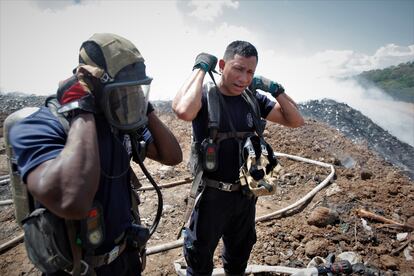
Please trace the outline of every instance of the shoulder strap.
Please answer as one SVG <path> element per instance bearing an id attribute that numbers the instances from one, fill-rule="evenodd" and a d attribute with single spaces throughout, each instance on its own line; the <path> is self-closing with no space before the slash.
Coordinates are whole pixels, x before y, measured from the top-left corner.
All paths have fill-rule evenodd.
<path id="1" fill-rule="evenodd" d="M 57 99 L 55 95 L 51 95 L 53 96 L 49 96 L 45 101 L 45 106 L 49 108 L 49 109 L 55 117 L 59 120 L 62 125 L 64 129 L 66 134 L 68 133 L 70 127 L 68 119 L 62 114 L 57 112 L 61 105 Z"/>
<path id="2" fill-rule="evenodd" d="M 217 85 L 214 77 L 211 71 L 209 71 L 209 75 L 213 81 L 214 85 L 210 84 L 207 87 L 207 92 L 208 114 L 209 122 L 208 126 L 211 138 L 215 139 L 219 127 L 220 119 L 220 111 L 222 107 L 228 118 L 231 130 L 235 138 L 237 135 L 237 133 L 232 122 L 231 118 L 228 113 L 225 104 L 224 99 L 220 92 L 216 89 Z M 249 105 L 253 114 L 253 119 L 254 125 L 257 133 L 261 138 L 264 131 L 265 126 L 262 122 L 260 109 L 259 105 L 255 96 L 249 89 L 245 89 L 242 94 L 242 96 Z"/>
<path id="3" fill-rule="evenodd" d="M 208 126 L 210 137 L 213 141 L 217 137 L 217 133 L 220 125 L 221 110 L 224 110 L 225 116 L 227 117 L 228 121 L 231 131 L 233 137 L 237 137 L 237 132 L 235 128 L 232 120 L 226 106 L 223 95 L 218 91 L 216 83 L 210 71 L 210 75 L 215 83 L 208 85 L 207 96 L 208 110 L 209 116 L 208 114 L 209 121 Z"/>
<path id="4" fill-rule="evenodd" d="M 249 105 L 253 114 L 253 122 L 257 133 L 259 137 L 262 137 L 264 130 L 265 126 L 262 122 L 260 108 L 257 100 L 255 96 L 250 90 L 247 89 L 243 91 L 242 96 Z"/>
<path id="5" fill-rule="evenodd" d="M 65 220 L 68 239 L 71 247 L 71 251 L 73 260 L 73 265 L 71 273 L 73 275 L 83 275 L 81 270 L 88 270 L 88 266 L 82 260 L 82 251 L 81 247 L 77 244 L 76 239 L 77 231 L 78 227 L 75 225 L 75 221 L 71 220 Z M 57 112 L 61 105 L 57 99 L 55 95 L 47 97 L 45 101 L 45 105 L 51 112 L 59 121 L 62 125 L 64 129 L 66 134 L 69 132 L 70 125 L 68 119 L 62 114 Z M 84 265 L 84 267 L 81 266 Z"/>
<path id="6" fill-rule="evenodd" d="M 206 97 L 207 95 L 208 117 L 208 126 L 210 138 L 213 140 L 216 138 L 220 123 L 221 112 L 220 105 L 219 93 L 217 92 L 216 85 L 212 84 L 213 83 L 208 83 L 207 86 L 207 92 Z"/>

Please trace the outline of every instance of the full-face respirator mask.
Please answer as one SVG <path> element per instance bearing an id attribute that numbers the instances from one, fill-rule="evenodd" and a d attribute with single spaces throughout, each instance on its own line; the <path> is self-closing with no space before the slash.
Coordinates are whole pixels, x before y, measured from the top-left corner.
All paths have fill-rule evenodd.
<path id="1" fill-rule="evenodd" d="M 275 194 L 276 190 L 276 173 L 278 161 L 277 160 L 270 145 L 264 141 L 264 139 L 254 135 L 245 138 L 242 155 L 243 164 L 240 170 L 240 182 L 243 190 L 256 197 Z"/>
<path id="2" fill-rule="evenodd" d="M 74 76 L 61 85 L 58 91 L 58 99 L 60 94 L 63 94 L 77 85 L 82 86 L 84 90 L 89 91 L 85 96 L 76 101 L 72 101 L 68 104 L 63 105 L 59 113 L 69 112 L 77 109 L 97 113 L 103 113 L 108 123 L 115 129 L 127 133 L 131 133 L 147 124 L 147 109 L 150 86 L 152 79 L 146 75 L 144 60 L 142 56 L 135 46 L 128 40 L 113 34 L 104 34 L 96 34 L 82 44 L 79 54 L 79 65 L 74 71 Z M 66 93 L 64 97 L 68 98 Z"/>
<path id="3" fill-rule="evenodd" d="M 98 97 L 99 105 L 100 109 L 102 110 L 108 122 L 112 127 L 125 132 L 129 132 L 138 129 L 147 124 L 147 116 L 146 116 L 150 86 L 152 79 L 147 77 L 140 80 L 136 80 L 128 77 L 136 70 L 131 70 L 132 66 L 127 66 L 126 70 L 121 71 L 117 76 L 116 80 L 103 86 L 103 88 Z M 138 63 L 135 67 L 144 66 L 144 71 L 146 66 L 142 63 Z"/>

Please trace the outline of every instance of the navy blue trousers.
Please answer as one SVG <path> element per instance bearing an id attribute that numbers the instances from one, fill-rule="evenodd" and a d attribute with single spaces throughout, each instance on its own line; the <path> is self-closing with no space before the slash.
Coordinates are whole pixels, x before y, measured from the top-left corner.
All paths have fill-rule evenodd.
<path id="1" fill-rule="evenodd" d="M 219 190 L 214 188 L 206 187 L 202 194 L 200 199 L 194 208 L 190 221 L 189 227 L 185 229 L 184 244 L 184 255 L 187 262 L 187 275 L 211 275 L 213 268 L 213 255 L 220 239 L 223 238 L 224 249 L 222 256 L 223 266 L 226 273 L 233 274 L 241 274 L 245 271 L 251 250 L 256 241 L 255 220 L 255 209 L 256 199 L 242 194 L 240 191 L 236 192 L 228 192 Z"/>

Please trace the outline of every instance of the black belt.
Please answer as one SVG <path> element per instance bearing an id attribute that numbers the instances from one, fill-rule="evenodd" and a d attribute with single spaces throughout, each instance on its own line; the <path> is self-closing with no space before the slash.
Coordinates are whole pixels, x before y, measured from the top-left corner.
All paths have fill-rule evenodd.
<path id="1" fill-rule="evenodd" d="M 239 191 L 241 186 L 240 183 L 230 183 L 214 180 L 206 178 L 205 179 L 204 177 L 203 182 L 206 186 L 215 188 L 223 191 L 230 192 Z"/>
<path id="2" fill-rule="evenodd" d="M 109 264 L 122 254 L 126 248 L 127 242 L 126 244 L 126 239 L 120 244 L 115 246 L 111 251 L 99 256 L 91 256 L 90 265 L 93 267 L 99 267 L 103 265 L 107 265 Z"/>

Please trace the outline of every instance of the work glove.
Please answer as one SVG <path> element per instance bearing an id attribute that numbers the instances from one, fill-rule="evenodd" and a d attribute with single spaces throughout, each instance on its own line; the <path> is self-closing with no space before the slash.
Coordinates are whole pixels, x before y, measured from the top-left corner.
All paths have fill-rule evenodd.
<path id="1" fill-rule="evenodd" d="M 152 104 L 150 104 L 152 103 L 148 101 L 146 114 L 147 116 L 152 112 L 155 110 Z"/>
<path id="2" fill-rule="evenodd" d="M 211 71 L 215 72 L 215 70 L 214 70 L 217 63 L 217 58 L 214 56 L 207 53 L 201 53 L 196 57 L 195 61 L 195 65 L 193 66 L 193 70 L 199 68 L 205 72 L 207 72 Z"/>
<path id="3" fill-rule="evenodd" d="M 282 85 L 278 83 L 261 76 L 254 76 L 254 77 L 249 87 L 249 89 L 253 91 L 257 89 L 270 93 L 274 98 L 278 97 L 281 94 L 285 92 L 285 91 Z"/>
<path id="4" fill-rule="evenodd" d="M 73 76 L 68 79 L 61 82 L 58 89 L 57 94 L 57 98 L 59 102 L 62 106 L 58 109 L 58 113 L 67 113 L 70 117 L 74 117 L 80 113 L 96 113 L 95 98 L 93 94 L 93 86 L 91 78 L 93 78 L 87 71 L 83 70 L 78 70 Z"/>

